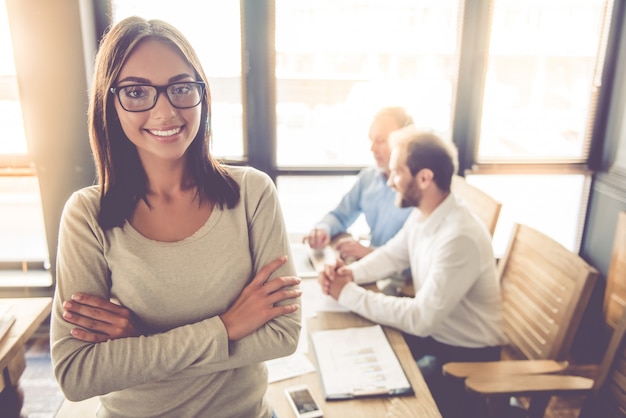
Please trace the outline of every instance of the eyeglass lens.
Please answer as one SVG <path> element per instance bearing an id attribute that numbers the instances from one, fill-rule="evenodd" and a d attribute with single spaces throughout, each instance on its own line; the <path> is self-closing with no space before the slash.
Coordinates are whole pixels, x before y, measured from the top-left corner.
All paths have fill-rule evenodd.
<path id="1" fill-rule="evenodd" d="M 131 85 L 118 88 L 118 96 L 122 107 L 128 111 L 143 111 L 148 110 L 155 106 L 159 92 L 164 90 L 172 106 L 179 108 L 189 108 L 197 106 L 201 101 L 203 88 L 202 84 L 187 82 L 177 83 L 162 87 L 158 87 L 150 85 Z"/>

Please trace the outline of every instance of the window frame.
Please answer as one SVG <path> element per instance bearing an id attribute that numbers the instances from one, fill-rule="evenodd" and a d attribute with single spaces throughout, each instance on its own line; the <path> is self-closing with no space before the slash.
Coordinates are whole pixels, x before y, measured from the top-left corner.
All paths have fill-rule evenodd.
<path id="1" fill-rule="evenodd" d="M 594 76 L 595 82 L 592 93 L 595 107 L 589 110 L 585 135 L 585 155 L 578 161 L 552 159 L 544 161 L 521 162 L 503 161 L 486 161 L 482 162 L 478 160 L 478 148 L 480 137 L 483 101 L 489 54 L 489 39 L 494 7 L 494 0 L 475 2 L 465 0 L 461 16 L 461 34 L 458 85 L 456 91 L 453 119 L 453 141 L 459 152 L 459 174 L 583 174 L 591 176 L 595 170 L 599 169 L 600 156 L 604 143 L 604 135 L 611 98 L 618 44 L 618 33 L 621 26 L 621 14 L 613 2 L 607 14 L 609 22 L 605 22 L 604 32 L 601 36 L 601 48 Z"/>
<path id="2" fill-rule="evenodd" d="M 508 163 L 481 163 L 476 159 L 484 86 L 488 52 L 489 30 L 494 0 L 462 2 L 460 9 L 460 45 L 456 93 L 453 104 L 452 125 L 452 139 L 459 151 L 459 175 L 468 172 L 488 173 L 506 171 L 527 173 L 534 172 L 586 172 L 599 168 L 607 117 L 617 53 L 617 33 L 622 23 L 621 15 L 615 6 L 607 32 L 606 51 L 604 55 L 604 68 L 598 88 L 595 114 L 590 115 L 588 156 L 584 162 Z M 244 152 L 243 159 L 228 159 L 229 163 L 251 165 L 264 171 L 274 178 L 279 175 L 355 174 L 361 167 L 276 167 L 276 92 L 274 36 L 275 20 L 275 0 L 240 0 L 242 13 L 242 71 Z M 35 175 L 32 158 L 28 155 L 6 155 L 0 155 L 0 175 L 12 175 L 11 169 L 15 169 Z M 93 0 L 95 20 L 100 36 L 110 21 L 110 1 Z"/>

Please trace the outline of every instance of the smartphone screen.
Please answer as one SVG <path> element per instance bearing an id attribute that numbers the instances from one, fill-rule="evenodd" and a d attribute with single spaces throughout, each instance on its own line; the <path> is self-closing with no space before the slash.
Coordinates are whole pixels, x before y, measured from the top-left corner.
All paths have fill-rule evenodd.
<path id="1" fill-rule="evenodd" d="M 321 411 L 309 391 L 306 387 L 299 387 L 297 388 L 291 388 L 286 390 L 287 395 L 290 399 L 290 402 L 297 413 L 299 417 L 321 417 L 322 415 Z"/>

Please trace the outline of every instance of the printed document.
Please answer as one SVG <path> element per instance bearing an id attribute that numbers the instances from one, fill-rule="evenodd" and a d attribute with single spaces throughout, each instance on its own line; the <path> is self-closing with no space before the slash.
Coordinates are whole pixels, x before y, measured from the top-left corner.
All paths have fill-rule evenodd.
<path id="1" fill-rule="evenodd" d="M 311 339 L 318 366 L 318 371 L 327 400 L 351 399 L 357 397 L 372 396 L 413 395 L 414 393 L 398 359 L 380 325 L 371 326 L 318 331 L 311 333 Z"/>

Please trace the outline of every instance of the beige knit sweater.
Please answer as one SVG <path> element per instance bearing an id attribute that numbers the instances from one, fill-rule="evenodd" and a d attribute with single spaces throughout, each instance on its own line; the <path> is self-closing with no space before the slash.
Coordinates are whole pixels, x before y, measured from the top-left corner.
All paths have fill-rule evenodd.
<path id="1" fill-rule="evenodd" d="M 266 401 L 267 372 L 262 361 L 291 354 L 296 349 L 300 328 L 300 312 L 274 319 L 248 337 L 229 344 L 224 326 L 218 316 L 230 306 L 259 268 L 276 257 L 289 253 L 288 239 L 275 187 L 267 175 L 252 168 L 228 167 L 229 172 L 241 187 L 241 202 L 233 209 L 216 207 L 205 225 L 188 238 L 177 242 L 158 242 L 145 238 L 129 224 L 106 231 L 98 227 L 99 191 L 95 185 L 72 194 L 65 207 L 60 226 L 57 268 L 57 281 L 51 325 L 51 353 L 56 376 L 67 398 L 80 401 L 100 394 L 101 406 L 97 417 L 195 417 L 270 417 L 272 408 Z M 62 303 L 78 291 L 116 299 L 135 313 L 152 330 L 149 336 L 118 339 L 95 344 L 81 342 L 70 336 L 71 325 L 62 320 Z M 296 275 L 293 263 L 289 262 L 272 276 Z"/>

